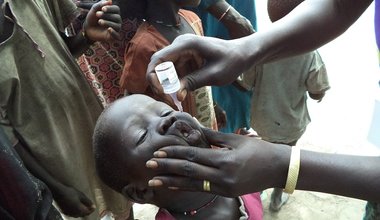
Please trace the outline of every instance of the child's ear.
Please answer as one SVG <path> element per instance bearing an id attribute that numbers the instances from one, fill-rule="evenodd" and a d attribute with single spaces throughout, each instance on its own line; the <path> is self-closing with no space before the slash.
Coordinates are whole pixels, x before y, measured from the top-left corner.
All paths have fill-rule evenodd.
<path id="1" fill-rule="evenodd" d="M 150 203 L 154 200 L 153 199 L 154 194 L 152 189 L 147 186 L 143 187 L 139 187 L 133 184 L 128 184 L 122 188 L 122 194 L 127 198 L 137 203 L 141 203 L 142 204 L 146 203 Z"/>

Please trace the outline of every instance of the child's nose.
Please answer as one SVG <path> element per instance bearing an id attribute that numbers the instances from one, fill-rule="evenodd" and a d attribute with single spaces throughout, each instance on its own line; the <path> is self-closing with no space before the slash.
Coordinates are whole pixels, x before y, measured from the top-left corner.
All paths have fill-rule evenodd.
<path id="1" fill-rule="evenodd" d="M 166 116 L 168 117 L 163 117 L 160 121 L 158 125 L 158 132 L 162 135 L 166 134 L 169 128 L 173 125 L 175 121 L 177 121 L 176 117 L 172 116 Z"/>

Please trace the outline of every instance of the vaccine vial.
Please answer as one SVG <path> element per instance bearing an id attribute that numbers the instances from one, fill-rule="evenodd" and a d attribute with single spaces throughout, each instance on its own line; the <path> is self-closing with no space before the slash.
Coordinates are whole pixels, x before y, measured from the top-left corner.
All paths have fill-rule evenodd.
<path id="1" fill-rule="evenodd" d="M 180 101 L 177 98 L 176 94 L 177 92 L 180 88 L 180 81 L 178 78 L 178 76 L 173 63 L 169 61 L 160 64 L 156 66 L 155 71 L 159 80 L 159 81 L 163 88 L 165 94 L 169 94 L 177 107 L 179 111 L 183 111 L 182 105 Z"/>

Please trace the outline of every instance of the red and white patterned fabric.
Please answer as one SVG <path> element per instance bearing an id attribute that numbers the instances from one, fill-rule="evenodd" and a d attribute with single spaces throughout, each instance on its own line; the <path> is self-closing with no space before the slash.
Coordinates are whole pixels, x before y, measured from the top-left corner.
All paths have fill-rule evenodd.
<path id="1" fill-rule="evenodd" d="M 140 23 L 140 21 L 136 19 L 132 20 L 124 19 L 122 25 L 121 35 L 123 40 L 116 40 L 110 43 L 103 43 L 97 42 L 90 47 L 84 54 L 77 59 L 77 61 L 86 78 L 99 98 L 104 107 L 121 97 L 124 96 L 124 92 L 120 89 L 119 82 L 122 72 L 124 64 L 124 54 L 126 46 L 134 35 Z"/>

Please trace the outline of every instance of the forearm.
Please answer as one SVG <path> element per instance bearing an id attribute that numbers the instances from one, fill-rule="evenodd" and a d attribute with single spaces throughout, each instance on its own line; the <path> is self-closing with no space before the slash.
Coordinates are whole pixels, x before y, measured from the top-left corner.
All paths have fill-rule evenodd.
<path id="1" fill-rule="evenodd" d="M 380 162 L 380 157 L 355 156 L 336 154 L 330 154 L 307 151 L 301 151 L 301 160 L 300 171 L 297 185 L 297 189 L 304 190 L 323 192 L 361 199 L 372 201 L 380 201 L 380 190 L 379 186 L 380 182 L 380 169 L 378 169 Z"/>
<path id="2" fill-rule="evenodd" d="M 232 12 L 236 11 L 237 10 L 232 11 L 233 8 L 230 8 L 229 10 L 230 5 L 225 1 L 224 0 L 222 1 L 218 1 L 213 4 L 209 7 L 207 8 L 207 12 L 211 14 L 214 18 L 219 20 L 221 21 L 225 19 L 222 19 L 227 17 L 224 17 L 228 14 L 233 14 Z M 226 10 L 229 9 L 228 11 Z M 230 17 L 232 17 L 231 15 Z M 225 13 L 227 14 L 224 14 Z"/>
<path id="3" fill-rule="evenodd" d="M 369 6 L 373 0 L 306 0 L 298 6 L 289 14 L 282 19 L 274 23 L 265 31 L 260 31 L 252 35 L 242 39 L 239 46 L 246 49 L 239 51 L 245 51 L 245 55 L 247 63 L 247 68 L 252 64 L 263 64 L 277 59 L 310 51 L 315 49 L 323 45 L 339 36 L 349 28 Z"/>
<path id="4" fill-rule="evenodd" d="M 0 127 L 0 176 L 2 177 L 0 187 L 0 205 L 16 219 L 35 219 L 37 215 L 43 215 L 45 210 L 51 205 L 51 196 L 50 191 L 46 190 L 44 185 L 40 184 L 38 180 L 31 176 L 29 172 L 25 168 L 7 137 L 1 126 Z M 25 207 L 25 209 L 20 209 L 20 207 Z"/>
<path id="5" fill-rule="evenodd" d="M 63 187 L 65 187 L 63 184 L 58 181 L 40 165 L 37 161 L 25 148 L 22 144 L 18 143 L 15 147 L 16 150 L 19 155 L 24 163 L 27 169 L 35 176 L 47 185 L 52 192 L 53 196 L 57 195 L 61 192 Z"/>
<path id="6" fill-rule="evenodd" d="M 249 21 L 237 11 L 229 4 L 225 1 L 224 0 L 222 1 L 218 1 L 210 6 L 207 10 L 207 11 L 225 27 L 226 27 L 229 33 L 230 37 L 230 39 L 233 39 L 243 37 L 251 34 L 254 33 L 253 27 Z"/>
<path id="7" fill-rule="evenodd" d="M 64 37 L 66 44 L 68 47 L 73 56 L 77 58 L 78 57 L 82 55 L 90 46 L 93 42 L 83 35 L 83 30 L 82 30 L 78 32 L 78 34 L 72 37 Z"/>

